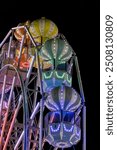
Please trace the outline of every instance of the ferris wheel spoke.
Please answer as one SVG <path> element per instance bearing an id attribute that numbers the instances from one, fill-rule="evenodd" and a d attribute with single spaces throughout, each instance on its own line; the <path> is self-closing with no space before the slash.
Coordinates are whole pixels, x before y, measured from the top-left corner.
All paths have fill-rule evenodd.
<path id="1" fill-rule="evenodd" d="M 6 78 L 6 74 L 5 74 L 3 83 L 2 92 L 0 103 L 0 121 L 1 123 L 1 119 L 2 111 L 3 101 L 5 90 Z"/>
<path id="2" fill-rule="evenodd" d="M 19 108 L 23 97 L 22 98 L 22 94 L 21 96 L 20 94 L 19 101 L 18 105 L 14 113 L 14 115 L 9 129 L 6 140 L 4 145 L 3 150 L 6 150 L 10 136 L 15 122 L 16 117 L 18 113 Z"/>
<path id="3" fill-rule="evenodd" d="M 9 45 L 8 47 L 8 51 L 7 58 L 11 57 L 10 56 L 10 54 L 11 44 L 13 36 L 10 36 Z"/>
<path id="4" fill-rule="evenodd" d="M 7 111 L 6 111 L 4 120 L 1 133 L 0 140 L 1 145 L 2 145 L 2 141 L 4 133 L 5 128 L 7 121 L 9 111 L 12 97 L 14 86 L 16 77 L 14 77 L 13 80 L 11 89 L 8 101 L 8 106 Z"/>

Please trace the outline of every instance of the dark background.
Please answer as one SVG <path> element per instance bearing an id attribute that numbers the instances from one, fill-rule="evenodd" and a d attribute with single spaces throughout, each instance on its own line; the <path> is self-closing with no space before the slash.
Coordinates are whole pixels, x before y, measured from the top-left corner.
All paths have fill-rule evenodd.
<path id="1" fill-rule="evenodd" d="M 100 58 L 99 35 L 99 22 L 100 24 L 99 15 L 99 4 L 97 1 L 93 1 L 80 0 L 76 2 L 76 0 L 68 1 L 61 1 L 33 1 L 33 0 L 26 3 L 20 1 L 10 2 L 2 2 L 5 4 L 1 4 L 0 13 L 0 43 L 4 37 L 10 29 L 11 27 L 15 27 L 19 22 L 24 22 L 28 19 L 32 21 L 41 17 L 45 17 L 52 20 L 58 26 L 59 32 L 64 34 L 72 47 L 76 53 L 78 57 L 81 74 L 85 96 L 87 109 L 87 150 L 100 150 L 100 92 L 100 85 L 99 87 L 100 81 Z M 76 149 L 80 150 L 80 146 L 77 144 Z"/>

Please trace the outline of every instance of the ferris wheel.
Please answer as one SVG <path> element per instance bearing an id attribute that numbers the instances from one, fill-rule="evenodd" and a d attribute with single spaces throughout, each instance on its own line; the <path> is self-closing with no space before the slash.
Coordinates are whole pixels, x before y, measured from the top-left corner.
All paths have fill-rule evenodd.
<path id="1" fill-rule="evenodd" d="M 43 17 L 40 19 L 38 19 L 31 22 L 29 20 L 23 23 L 21 23 L 16 27 L 11 28 L 7 35 L 0 44 L 0 150 L 42 150 L 46 150 L 46 143 L 55 150 L 60 149 L 65 149 L 71 147 L 78 146 L 79 142 L 82 142 L 82 150 L 86 150 L 86 111 L 85 100 L 81 78 L 79 68 L 78 59 L 75 52 L 70 45 L 66 39 L 64 35 L 59 33 L 56 24 L 52 21 Z M 77 85 L 77 89 L 74 88 L 73 83 L 74 78 L 73 74 L 74 68 L 76 71 Z"/>

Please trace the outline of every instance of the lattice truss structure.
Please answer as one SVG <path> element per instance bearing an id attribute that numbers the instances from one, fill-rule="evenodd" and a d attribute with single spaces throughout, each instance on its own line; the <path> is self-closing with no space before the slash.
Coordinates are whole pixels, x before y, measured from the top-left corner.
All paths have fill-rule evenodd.
<path id="1" fill-rule="evenodd" d="M 40 20 L 36 20 L 31 23 L 28 21 L 25 23 L 19 24 L 18 26 L 11 29 L 1 43 L 0 46 L 1 51 L 0 52 L 0 150 L 18 150 L 22 149 L 27 150 L 38 150 L 46 149 L 45 143 L 48 143 L 55 150 L 59 149 L 59 148 L 63 149 L 71 147 L 77 144 L 81 141 L 82 143 L 82 150 L 86 150 L 86 110 L 84 94 L 80 74 L 77 56 L 70 45 L 66 39 L 62 34 L 58 34 L 58 29 L 56 25 L 51 21 L 45 18 L 41 18 Z M 76 76 L 78 85 L 78 89 L 74 89 L 72 82 L 75 79 L 72 77 L 74 68 L 76 71 Z"/>

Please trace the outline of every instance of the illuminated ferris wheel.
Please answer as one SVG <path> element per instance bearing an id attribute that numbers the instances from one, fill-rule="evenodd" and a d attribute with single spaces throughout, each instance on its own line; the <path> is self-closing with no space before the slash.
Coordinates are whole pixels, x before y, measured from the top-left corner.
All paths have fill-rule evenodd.
<path id="1" fill-rule="evenodd" d="M 34 22 L 27 21 L 18 25 L 18 26 L 11 29 L 3 40 L 0 45 L 0 114 L 0 150 L 41 150 L 45 150 L 46 148 L 45 144 L 48 143 L 54 150 L 67 148 L 75 146 L 73 145 L 78 145 L 81 140 L 82 144 L 82 150 L 86 150 L 86 111 L 85 100 L 80 73 L 78 61 L 76 54 L 66 39 L 62 34 L 58 33 L 58 29 L 55 23 L 50 20 L 43 17 L 43 18 L 32 21 Z M 74 79 L 73 73 L 74 69 L 76 70 L 77 84 L 78 88 L 76 90 L 72 83 Z"/>

